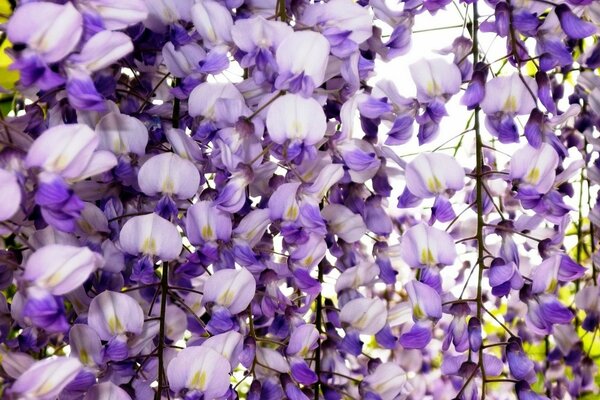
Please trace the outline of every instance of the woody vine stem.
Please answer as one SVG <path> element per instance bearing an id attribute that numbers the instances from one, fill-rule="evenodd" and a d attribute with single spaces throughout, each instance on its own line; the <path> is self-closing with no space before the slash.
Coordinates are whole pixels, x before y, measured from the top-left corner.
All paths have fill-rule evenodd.
<path id="1" fill-rule="evenodd" d="M 483 215 L 484 211 L 483 198 L 483 178 L 482 174 L 483 170 L 483 146 L 481 137 L 479 115 L 480 107 L 476 106 L 474 113 L 474 128 L 476 140 L 476 196 L 477 218 L 477 232 L 476 230 L 478 250 L 477 259 L 478 268 L 477 295 L 477 317 L 480 322 L 482 321 L 482 311 L 483 307 L 482 300 L 482 285 L 484 265 L 483 261 L 484 257 L 484 245 L 483 228 L 484 224 Z M 473 46 L 472 50 L 473 58 L 473 64 L 476 65 L 479 60 L 478 39 L 478 14 L 477 1 L 474 1 L 472 5 L 473 20 L 472 23 L 472 32 Z M 486 382 L 485 369 L 483 359 L 483 351 L 484 347 L 480 344 L 479 351 L 479 367 L 481 371 L 482 379 L 482 389 L 481 400 L 485 399 L 486 391 Z"/>

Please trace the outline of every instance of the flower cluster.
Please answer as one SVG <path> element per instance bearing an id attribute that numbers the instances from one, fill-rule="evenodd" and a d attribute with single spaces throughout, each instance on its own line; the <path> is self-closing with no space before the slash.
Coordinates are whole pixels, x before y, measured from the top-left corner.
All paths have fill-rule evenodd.
<path id="1" fill-rule="evenodd" d="M 18 82 L 1 92 L 9 105 L 0 114 L 0 270 L 0 390 L 6 399 L 183 399 L 187 400 L 364 399 L 548 399 L 595 398 L 600 344 L 600 294 L 597 245 L 600 234 L 600 134 L 600 2 L 591 0 L 403 0 L 395 4 L 381 0 L 43 0 L 20 1 L 1 30 Z M 427 57 L 408 64 L 407 73 L 381 77 L 381 65 L 406 62 L 420 20 L 436 21 L 455 8 L 464 20 L 450 47 L 420 49 Z M 488 51 L 494 43 L 502 49 L 497 60 Z"/>

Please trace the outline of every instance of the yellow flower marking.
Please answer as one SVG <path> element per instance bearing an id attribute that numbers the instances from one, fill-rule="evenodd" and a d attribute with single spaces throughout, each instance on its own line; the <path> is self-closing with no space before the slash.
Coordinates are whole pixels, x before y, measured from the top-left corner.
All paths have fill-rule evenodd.
<path id="1" fill-rule="evenodd" d="M 211 227 L 212 226 L 206 225 L 202 227 L 201 234 L 203 238 L 203 239 L 208 240 L 212 239 L 214 233 Z"/>
<path id="2" fill-rule="evenodd" d="M 168 177 L 168 178 L 165 179 L 162 186 L 162 192 L 168 194 L 172 193 L 174 190 L 174 183 L 172 179 Z"/>
<path id="3" fill-rule="evenodd" d="M 440 90 L 439 86 L 436 81 L 432 80 L 428 82 L 426 90 L 428 95 L 433 96 L 435 96 Z"/>
<path id="4" fill-rule="evenodd" d="M 286 211 L 286 219 L 291 220 L 295 220 L 297 217 L 299 213 L 298 207 L 294 204 L 292 204 Z"/>
<path id="5" fill-rule="evenodd" d="M 444 190 L 442 183 L 435 175 L 427 180 L 427 187 L 430 192 L 434 193 L 438 193 Z"/>
<path id="6" fill-rule="evenodd" d="M 119 332 L 124 332 L 124 328 L 121 324 L 119 320 L 116 316 L 112 316 L 114 317 L 109 318 L 108 323 L 109 329 L 112 334 L 121 333 Z"/>
<path id="7" fill-rule="evenodd" d="M 120 138 L 118 137 L 113 140 L 113 151 L 118 154 L 125 153 L 126 153 L 126 150 L 124 144 Z"/>
<path id="8" fill-rule="evenodd" d="M 57 285 L 61 282 L 63 278 L 63 274 L 61 274 L 58 272 L 56 272 L 48 277 L 45 281 L 48 286 L 52 287 Z"/>
<path id="9" fill-rule="evenodd" d="M 526 181 L 529 183 L 533 184 L 537 183 L 540 177 L 540 170 L 536 167 L 535 167 L 531 169 L 526 177 Z"/>
<path id="10" fill-rule="evenodd" d="M 299 120 L 295 120 L 292 125 L 290 135 L 290 139 L 298 139 L 302 138 L 302 134 L 303 128 L 302 124 Z"/>
<path id="11" fill-rule="evenodd" d="M 415 304 L 413 307 L 413 313 L 414 317 L 418 319 L 422 319 L 425 315 L 425 314 L 418 304 Z"/>
<path id="12" fill-rule="evenodd" d="M 205 389 L 206 381 L 206 374 L 203 370 L 202 372 L 198 371 L 194 375 L 190 383 L 190 389 L 194 389 L 203 390 Z"/>
<path id="13" fill-rule="evenodd" d="M 79 357 L 82 363 L 85 364 L 89 364 L 89 356 L 86 350 L 82 349 L 80 352 Z"/>
<path id="14" fill-rule="evenodd" d="M 71 159 L 67 156 L 63 154 L 62 154 L 54 161 L 53 165 L 53 169 L 57 171 L 63 170 L 69 163 Z"/>
<path id="15" fill-rule="evenodd" d="M 235 296 L 235 293 L 229 289 L 228 289 L 220 295 L 217 303 L 226 306 L 230 305 L 232 303 Z"/>
<path id="16" fill-rule="evenodd" d="M 429 248 L 427 248 L 422 250 L 421 255 L 421 264 L 428 265 L 434 265 L 436 264 L 436 260 L 432 252 Z"/>
<path id="17" fill-rule="evenodd" d="M 503 106 L 503 110 L 506 112 L 510 112 L 512 113 L 516 112 L 517 108 L 517 100 L 515 96 L 511 95 L 506 99 L 506 100 Z"/>
<path id="18" fill-rule="evenodd" d="M 366 326 L 368 318 L 367 313 L 363 313 L 359 319 L 355 321 L 354 326 L 360 329 L 364 328 Z"/>
<path id="19" fill-rule="evenodd" d="M 154 238 L 150 237 L 149 237 L 144 240 L 144 241 L 142 245 L 142 253 L 151 255 L 155 254 L 156 250 L 156 242 Z"/>
<path id="20" fill-rule="evenodd" d="M 546 292 L 551 293 L 549 292 L 554 292 L 558 284 L 558 281 L 556 279 L 552 279 L 549 284 L 547 289 Z"/>

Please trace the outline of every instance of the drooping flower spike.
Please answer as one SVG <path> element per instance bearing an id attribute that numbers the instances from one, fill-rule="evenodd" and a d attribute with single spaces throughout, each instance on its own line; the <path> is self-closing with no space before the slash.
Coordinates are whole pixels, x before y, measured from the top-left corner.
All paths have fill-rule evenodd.
<path id="1" fill-rule="evenodd" d="M 433 398 L 488 400 L 598 397 L 599 284 L 600 86 L 599 4 L 595 0 L 531 1 L 432 0 L 393 2 L 381 0 L 276 1 L 236 0 L 50 0 L 0 3 L 0 41 L 7 57 L 0 69 L 0 379 L 6 399 L 152 399 L 204 400 L 343 399 L 387 400 Z"/>

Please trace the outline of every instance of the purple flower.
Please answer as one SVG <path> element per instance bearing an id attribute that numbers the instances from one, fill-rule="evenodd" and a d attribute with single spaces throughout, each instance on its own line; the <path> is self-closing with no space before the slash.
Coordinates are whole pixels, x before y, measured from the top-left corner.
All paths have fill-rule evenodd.
<path id="1" fill-rule="evenodd" d="M 519 180 L 523 186 L 530 188 L 541 194 L 547 193 L 553 187 L 556 175 L 555 170 L 558 165 L 559 160 L 557 152 L 549 145 L 544 143 L 537 149 L 529 145 L 525 146 L 515 152 L 510 164 L 510 178 L 514 180 Z"/>
<path id="2" fill-rule="evenodd" d="M 569 282 L 577 279 L 583 276 L 586 270 L 580 265 L 576 263 L 565 254 L 556 254 L 543 261 L 534 271 L 532 275 L 532 293 L 553 293 L 556 289 L 559 282 Z"/>
<path id="3" fill-rule="evenodd" d="M 513 118 L 518 115 L 525 115 L 530 113 L 530 111 L 536 107 L 536 101 L 537 85 L 534 79 L 529 77 L 522 77 L 517 74 L 509 76 L 496 77 L 487 82 L 485 89 L 485 96 L 481 104 L 481 109 L 486 115 L 486 126 L 494 136 L 498 137 L 502 143 L 518 142 L 518 133 L 514 124 Z"/>
<path id="4" fill-rule="evenodd" d="M 594 286 L 590 286 L 582 289 L 575 294 L 575 305 L 586 312 L 586 317 L 582 324 L 583 328 L 588 331 L 594 331 L 597 327 L 600 321 L 600 306 L 599 299 L 600 299 L 598 287 Z"/>
<path id="5" fill-rule="evenodd" d="M 202 346 L 209 347 L 216 351 L 228 360 L 232 368 L 238 365 L 240 356 L 243 350 L 243 336 L 239 333 L 234 331 L 230 331 L 222 334 L 212 336 L 203 342 Z"/>
<path id="6" fill-rule="evenodd" d="M 554 324 L 565 324 L 570 322 L 574 316 L 571 310 L 570 310 L 561 303 L 553 295 L 543 294 L 534 299 L 529 301 L 528 306 L 527 321 L 528 325 L 534 332 L 542 335 L 551 333 Z"/>
<path id="7" fill-rule="evenodd" d="M 431 287 L 418 281 L 409 281 L 404 287 L 408 294 L 412 306 L 413 316 L 415 322 L 420 320 L 427 319 L 437 320 L 441 318 L 442 314 L 442 310 L 441 299 L 438 293 Z"/>
<path id="8" fill-rule="evenodd" d="M 456 251 L 454 241 L 449 234 L 436 228 L 423 224 L 417 224 L 408 229 L 403 236 L 400 249 L 401 255 L 405 262 L 413 268 L 419 268 L 437 266 L 452 265 L 456 258 Z"/>
<path id="9" fill-rule="evenodd" d="M 39 167 L 47 172 L 59 175 L 64 178 L 72 181 L 81 180 L 108 170 L 118 164 L 114 154 L 101 150 L 97 151 L 99 139 L 95 132 L 85 125 L 79 124 L 71 125 L 59 125 L 47 130 L 34 142 L 27 155 L 25 162 L 28 167 Z"/>
<path id="10" fill-rule="evenodd" d="M 45 290 L 54 295 L 62 295 L 77 289 L 80 285 L 88 279 L 89 275 L 104 264 L 104 261 L 100 255 L 89 250 L 89 248 L 55 244 L 51 244 L 36 251 L 29 257 L 25 265 L 25 269 L 22 279 Z"/>
<path id="11" fill-rule="evenodd" d="M 237 88 L 232 83 L 223 83 L 205 82 L 195 87 L 189 97 L 189 106 L 188 111 L 191 117 L 196 117 L 201 116 L 208 122 L 216 123 L 218 126 L 233 125 L 238 119 L 240 115 L 250 115 L 250 111 L 247 107 L 244 98 Z"/>
<path id="12" fill-rule="evenodd" d="M 462 189 L 464 185 L 464 170 L 453 157 L 439 153 L 425 153 L 419 155 L 406 166 L 405 174 L 407 189 L 414 195 L 421 198 L 426 198 L 435 197 L 448 191 L 454 191 Z"/>
<path id="13" fill-rule="evenodd" d="M 36 53 L 47 63 L 57 62 L 64 58 L 75 49 L 80 40 L 83 30 L 83 18 L 70 1 L 63 5 L 46 2 L 24 4 L 18 8 L 10 19 L 7 26 L 7 37 L 13 43 L 26 45 L 28 50 Z"/>
<path id="14" fill-rule="evenodd" d="M 567 36 L 572 39 L 583 39 L 593 35 L 597 32 L 597 28 L 593 23 L 583 20 L 576 16 L 566 4 L 559 4 L 554 10 L 560 22 L 561 27 Z"/>
<path id="15" fill-rule="evenodd" d="M 233 20 L 231 14 L 228 9 L 218 2 L 211 0 L 201 0 L 193 5 L 191 9 L 191 18 L 198 33 L 202 38 L 207 46 L 213 47 L 220 44 L 231 42 L 231 29 L 233 25 Z"/>
<path id="16" fill-rule="evenodd" d="M 373 20 L 367 8 L 348 0 L 334 0 L 326 3 L 320 3 L 308 6 L 302 15 L 301 23 L 307 26 L 317 27 L 329 41 L 332 54 L 338 57 L 347 57 L 354 52 L 358 50 L 358 45 L 364 42 L 371 37 Z"/>
<path id="17" fill-rule="evenodd" d="M 442 59 L 433 59 L 429 60 L 423 59 L 410 66 L 411 75 L 417 87 L 417 97 L 420 102 L 429 102 L 433 101 L 437 98 L 446 98 L 458 93 L 461 83 L 461 73 L 457 66 Z"/>
<path id="18" fill-rule="evenodd" d="M 524 280 L 520 273 L 516 264 L 512 261 L 508 263 L 498 257 L 492 261 L 488 274 L 489 282 L 490 286 L 492 286 L 492 293 L 496 296 L 502 297 L 508 295 L 511 289 L 518 290 L 522 288 L 524 283 Z"/>
<path id="19" fill-rule="evenodd" d="M 227 308 L 231 314 L 238 314 L 246 309 L 254 297 L 256 289 L 256 281 L 250 272 L 245 267 L 238 270 L 232 269 L 226 269 L 217 271 L 207 279 L 202 300 L 203 305 L 211 303 Z"/>
<path id="20" fill-rule="evenodd" d="M 41 400 L 50 400 L 55 399 L 68 384 L 73 381 L 82 368 L 81 363 L 73 358 L 59 357 L 41 360 L 35 363 L 22 374 L 12 385 L 8 393 L 18 398 L 33 398 Z"/>
<path id="21" fill-rule="evenodd" d="M 319 333 L 314 324 L 301 324 L 293 329 L 290 338 L 286 351 L 286 355 L 293 355 L 306 356 L 308 352 L 315 349 L 318 345 L 317 341 L 319 337 Z"/>
<path id="22" fill-rule="evenodd" d="M 353 182 L 363 183 L 375 176 L 381 165 L 381 161 L 377 155 L 375 149 L 370 143 L 360 140 L 353 139 L 355 140 L 349 140 L 337 145 L 345 164 L 349 169 L 349 174 Z"/>
<path id="23" fill-rule="evenodd" d="M 21 188 L 15 174 L 9 171 L 0 168 L 0 221 L 8 220 L 16 214 L 21 204 L 22 196 Z"/>
<path id="24" fill-rule="evenodd" d="M 122 114 L 117 111 L 114 111 L 107 114 L 99 120 L 95 128 L 95 131 L 99 139 L 98 149 L 110 151 L 117 155 L 125 155 L 132 153 L 141 156 L 145 154 L 145 150 L 148 142 L 148 131 L 144 124 L 139 120 L 126 114 Z"/>
<path id="25" fill-rule="evenodd" d="M 215 242 L 218 240 L 229 241 L 231 237 L 232 227 L 231 219 L 227 213 L 221 210 L 209 201 L 199 201 L 190 207 L 187 212 L 186 223 L 186 232 L 191 243 L 195 245 L 208 242 Z"/>
<path id="26" fill-rule="evenodd" d="M 103 351 L 100 338 L 94 329 L 87 325 L 81 324 L 74 324 L 69 331 L 69 346 L 70 344 L 72 354 L 78 357 L 82 364 L 86 366 L 96 366 L 101 365 L 103 356 Z"/>
<path id="27" fill-rule="evenodd" d="M 178 257 L 181 251 L 182 245 L 181 237 L 175 225 L 153 213 L 145 215 L 133 217 L 124 224 L 119 236 L 119 241 L 123 250 L 131 255 L 142 254 L 148 256 L 156 256 L 164 261 L 169 261 Z"/>
<path id="28" fill-rule="evenodd" d="M 357 288 L 361 286 L 368 285 L 373 282 L 380 271 L 378 266 L 376 263 L 366 262 L 362 262 L 357 265 L 346 269 L 338 278 L 335 285 L 336 292 L 340 293 L 342 290 L 350 288 Z"/>
<path id="29" fill-rule="evenodd" d="M 111 30 L 119 30 L 143 21 L 148 17 L 148 10 L 144 1 L 140 0 L 83 0 L 80 4 L 86 12 L 96 13 L 100 17 L 105 28 Z"/>
<path id="30" fill-rule="evenodd" d="M 311 31 L 297 31 L 287 36 L 279 45 L 276 54 L 276 59 L 279 71 L 279 75 L 275 82 L 275 88 L 282 90 L 288 90 L 294 93 L 300 92 L 303 96 L 308 97 L 311 95 L 315 88 L 320 86 L 324 82 L 327 63 L 329 58 L 330 46 L 326 38 L 321 34 Z"/>
<path id="31" fill-rule="evenodd" d="M 123 389 L 113 383 L 108 381 L 108 382 L 99 383 L 90 388 L 87 392 L 84 400 L 88 400 L 104 398 L 114 400 L 131 400 L 131 398 L 127 392 Z"/>
<path id="32" fill-rule="evenodd" d="M 291 144 L 298 142 L 308 145 L 313 145 L 319 142 L 324 137 L 327 126 L 325 115 L 321 107 L 316 100 L 309 98 L 305 98 L 296 94 L 286 94 L 273 102 L 269 107 L 266 119 L 266 126 L 270 137 L 275 143 L 282 144 L 289 140 Z"/>
<path id="33" fill-rule="evenodd" d="M 375 393 L 383 400 L 392 400 L 402 393 L 406 384 L 406 374 L 404 370 L 396 364 L 390 362 L 380 364 L 376 369 L 363 380 L 363 382 L 366 386 L 368 391 Z"/>
<path id="34" fill-rule="evenodd" d="M 138 302 L 127 294 L 109 291 L 105 291 L 93 298 L 89 306 L 88 321 L 89 326 L 95 330 L 99 337 L 103 340 L 109 340 L 117 336 L 129 333 L 138 334 L 142 332 L 144 318 L 144 314 Z"/>
<path id="35" fill-rule="evenodd" d="M 513 377 L 519 380 L 525 380 L 532 382 L 535 378 L 534 364 L 527 356 L 522 347 L 521 343 L 517 340 L 510 339 L 506 347 L 506 355 L 510 371 Z"/>
<path id="36" fill-rule="evenodd" d="M 152 157 L 145 162 L 140 169 L 138 175 L 138 183 L 142 192 L 150 196 L 155 195 L 159 193 L 166 196 L 173 196 L 180 199 L 185 199 L 193 197 L 197 192 L 200 182 L 200 174 L 197 168 L 191 161 L 184 159 L 173 153 L 163 153 Z"/>
<path id="37" fill-rule="evenodd" d="M 106 68 L 133 51 L 133 46 L 130 37 L 121 32 L 101 31 L 90 38 L 85 44 L 79 53 L 74 55 L 69 58 L 69 62 L 74 64 L 73 68 L 81 69 L 90 73 Z"/>
<path id="38" fill-rule="evenodd" d="M 261 84 L 265 80 L 273 80 L 278 67 L 275 58 L 275 52 L 279 45 L 285 38 L 293 33 L 293 30 L 285 23 L 278 21 L 273 21 L 267 20 L 260 16 L 256 16 L 248 19 L 238 19 L 235 23 L 231 31 L 232 38 L 237 47 L 244 53 L 240 61 L 240 65 L 245 68 L 256 66 L 261 73 L 256 72 L 253 76 L 256 83 Z"/>
<path id="39" fill-rule="evenodd" d="M 207 399 L 223 397 L 228 390 L 229 384 L 231 367 L 226 358 L 211 348 L 203 345 L 199 346 L 188 347 L 180 351 L 174 359 L 168 364 L 167 373 L 170 389 L 177 393 L 186 388 L 190 392 L 197 392 L 202 395 Z"/>
<path id="40" fill-rule="evenodd" d="M 339 204 L 328 204 L 322 211 L 323 218 L 327 221 L 330 231 L 346 242 L 352 243 L 360 240 L 366 232 L 367 228 L 361 216 L 352 212 L 351 210 L 344 206 Z"/>
<path id="41" fill-rule="evenodd" d="M 377 298 L 370 299 L 366 298 L 359 298 L 350 301 L 344 305 L 340 313 L 340 320 L 348 325 L 362 334 L 373 335 L 380 331 L 385 325 L 387 318 L 387 311 L 385 302 Z"/>

